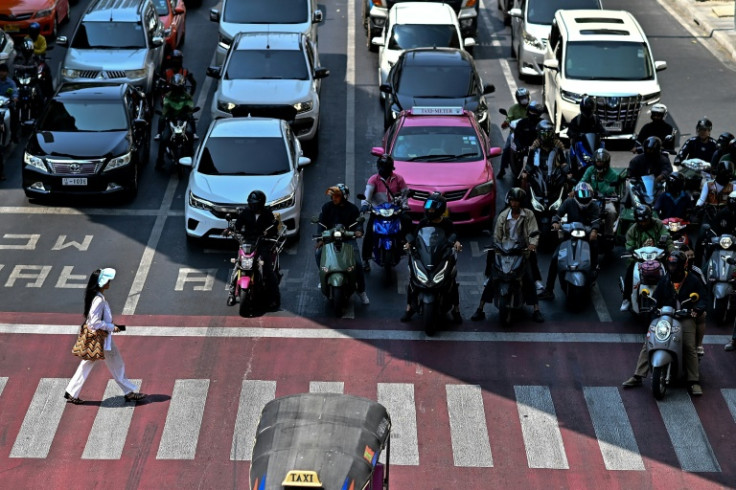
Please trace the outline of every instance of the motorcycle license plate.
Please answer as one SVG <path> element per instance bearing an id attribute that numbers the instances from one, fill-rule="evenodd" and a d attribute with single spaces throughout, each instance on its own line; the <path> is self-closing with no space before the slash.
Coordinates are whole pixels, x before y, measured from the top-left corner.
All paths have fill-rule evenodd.
<path id="1" fill-rule="evenodd" d="M 63 178 L 62 181 L 62 185 L 67 186 L 84 186 L 88 185 L 88 179 L 86 178 Z"/>
<path id="2" fill-rule="evenodd" d="M 621 121 L 612 121 L 604 124 L 607 130 L 610 130 L 619 131 L 622 129 L 622 125 Z"/>
<path id="3" fill-rule="evenodd" d="M 5 32 L 19 32 L 20 28 L 18 25 L 9 24 L 2 27 Z"/>

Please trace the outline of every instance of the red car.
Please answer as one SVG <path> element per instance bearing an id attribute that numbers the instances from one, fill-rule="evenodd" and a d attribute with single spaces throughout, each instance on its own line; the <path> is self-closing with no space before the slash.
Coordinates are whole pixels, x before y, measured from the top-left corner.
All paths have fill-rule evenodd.
<path id="1" fill-rule="evenodd" d="M 45 37 L 52 39 L 56 38 L 58 25 L 69 21 L 70 17 L 69 0 L 14 0 L 0 2 L 0 28 L 15 38 L 22 37 L 28 34 L 28 30 L 31 23 L 36 22 L 41 25 L 41 34 Z"/>
<path id="2" fill-rule="evenodd" d="M 167 52 L 173 51 L 185 42 L 185 33 L 186 8 L 184 0 L 153 0 L 154 5 L 162 23 L 165 29 L 169 29 L 169 33 L 165 40 L 167 45 Z"/>

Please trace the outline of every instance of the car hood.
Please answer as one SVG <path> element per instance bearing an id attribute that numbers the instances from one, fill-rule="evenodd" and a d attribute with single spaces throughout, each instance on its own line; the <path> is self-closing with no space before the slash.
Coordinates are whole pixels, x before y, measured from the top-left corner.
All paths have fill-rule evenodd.
<path id="1" fill-rule="evenodd" d="M 629 81 L 571 80 L 566 80 L 563 89 L 572 93 L 585 94 L 596 96 L 615 96 L 648 95 L 653 93 L 660 92 L 660 87 L 655 74 L 655 79 L 643 81 Z"/>
<path id="2" fill-rule="evenodd" d="M 24 1 L 4 2 L 3 8 L 0 8 L 0 12 L 11 12 L 17 15 L 33 11 L 43 10 L 45 8 L 49 8 L 54 4 L 48 0 L 22 0 Z"/>
<path id="3" fill-rule="evenodd" d="M 37 156 L 57 156 L 87 158 L 96 158 L 118 156 L 127 152 L 130 148 L 130 143 L 127 131 L 101 132 L 97 133 L 83 132 L 55 132 L 41 131 L 34 134 L 29 140 L 26 151 Z"/>
<path id="4" fill-rule="evenodd" d="M 397 98 L 401 109 L 406 110 L 410 109 L 415 106 L 429 106 L 452 107 L 458 107 L 462 106 L 465 110 L 474 111 L 477 109 L 480 97 L 476 96 L 453 98 L 418 97 L 417 97 L 398 94 Z"/>
<path id="5" fill-rule="evenodd" d="M 470 188 L 490 180 L 491 174 L 484 161 L 457 163 L 438 163 L 404 162 L 395 161 L 396 173 L 402 175 L 409 187 L 434 188 L 438 189 L 447 188 L 463 187 Z"/>
<path id="6" fill-rule="evenodd" d="M 240 204 L 245 202 L 245 198 L 252 190 L 261 190 L 267 195 L 270 201 L 286 196 L 294 191 L 291 179 L 291 173 L 273 176 L 221 176 L 205 175 L 195 171 L 190 174 L 189 188 L 197 196 L 216 203 L 226 204 L 231 203 Z"/>
<path id="7" fill-rule="evenodd" d="M 255 103 L 259 105 L 268 104 L 291 104 L 306 100 L 311 100 L 311 82 L 307 80 L 220 80 L 217 96 L 217 100 L 244 104 Z"/>
<path id="8" fill-rule="evenodd" d="M 308 34 L 309 30 L 311 26 L 311 22 L 288 24 L 249 24 L 220 22 L 220 32 L 228 37 L 228 38 L 233 39 L 238 33 L 243 32 L 249 33 L 252 32 L 263 32 L 267 25 L 269 32 L 300 33 Z"/>
<path id="9" fill-rule="evenodd" d="M 64 61 L 64 68 L 87 70 L 100 70 L 104 69 L 121 71 L 143 69 L 146 65 L 146 61 L 148 50 L 144 48 L 138 49 L 74 49 L 70 48 Z"/>

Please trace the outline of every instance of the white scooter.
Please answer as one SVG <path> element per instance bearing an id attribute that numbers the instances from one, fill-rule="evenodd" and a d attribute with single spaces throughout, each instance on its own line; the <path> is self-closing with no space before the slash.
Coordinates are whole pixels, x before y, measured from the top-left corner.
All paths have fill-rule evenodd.
<path id="1" fill-rule="evenodd" d="M 625 258 L 634 258 L 636 262 L 633 273 L 633 279 L 630 300 L 632 313 L 637 316 L 641 316 L 650 312 L 657 306 L 652 296 L 660 279 L 665 273 L 663 262 L 665 255 L 665 249 L 653 246 L 645 246 L 634 250 L 631 254 L 625 254 L 620 257 Z M 624 278 L 620 277 L 619 281 L 622 294 L 624 290 Z"/>

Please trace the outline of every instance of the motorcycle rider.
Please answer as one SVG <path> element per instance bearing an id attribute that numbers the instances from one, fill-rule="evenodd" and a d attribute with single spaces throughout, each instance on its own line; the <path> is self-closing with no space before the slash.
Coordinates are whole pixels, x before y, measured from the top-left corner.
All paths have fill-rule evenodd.
<path id="1" fill-rule="evenodd" d="M 575 186 L 572 197 L 568 197 L 558 208 L 554 217 L 552 226 L 554 230 L 561 230 L 560 220 L 563 216 L 567 216 L 567 223 L 579 222 L 586 226 L 591 228 L 589 239 L 591 259 L 591 267 L 593 271 L 597 270 L 598 258 L 598 235 L 600 228 L 600 209 L 593 199 L 594 195 L 592 187 L 588 183 L 582 182 Z M 539 299 L 554 299 L 554 288 L 557 278 L 559 245 L 552 256 L 550 264 L 545 288 L 538 295 Z"/>
<path id="2" fill-rule="evenodd" d="M 530 95 L 528 89 L 524 87 L 519 87 L 514 94 L 516 102 L 508 109 L 506 118 L 501 125 L 501 129 L 507 129 L 512 121 L 522 119 L 527 117 L 527 110 L 530 100 Z M 496 178 L 503 178 L 510 163 L 511 153 L 511 146 L 513 135 L 513 130 L 507 138 L 503 149 L 501 161 L 501 168 Z"/>
<path id="3" fill-rule="evenodd" d="M 394 172 L 395 168 L 393 157 L 384 153 L 377 161 L 377 172 L 368 179 L 364 193 L 365 197 L 361 204 L 361 212 L 369 211 L 371 206 L 390 202 L 408 188 L 407 184 L 402 176 Z M 362 245 L 362 258 L 365 272 L 370 271 L 370 261 L 373 250 L 373 227 L 374 217 L 373 213 L 369 213 Z M 402 213 L 400 217 L 401 221 L 402 240 L 411 223 L 407 213 Z"/>
<path id="4" fill-rule="evenodd" d="M 697 211 L 702 211 L 706 205 L 720 209 L 726 204 L 729 194 L 734 190 L 733 179 L 734 168 L 735 168 L 734 162 L 723 159 L 719 161 L 715 170 L 715 178 L 711 180 L 705 180 L 698 199 L 696 206 Z M 704 217 L 703 222 L 709 222 L 708 217 Z"/>
<path id="5" fill-rule="evenodd" d="M 45 38 L 41 33 L 41 25 L 37 22 L 32 22 L 29 26 L 28 34 L 23 40 L 24 44 L 26 40 L 32 42 L 32 53 L 28 54 L 23 43 L 21 52 L 26 59 L 21 64 L 31 64 L 31 58 L 33 58 L 33 65 L 37 68 L 39 63 L 43 63 L 43 69 L 41 88 L 46 98 L 53 96 L 53 79 L 50 68 L 45 61 L 45 57 L 47 49 L 47 42 Z M 16 60 L 14 68 L 18 68 L 18 60 Z"/>
<path id="6" fill-rule="evenodd" d="M 45 97 L 53 94 L 46 91 L 51 90 L 53 93 L 53 88 L 45 87 L 41 85 L 38 76 L 38 70 L 39 62 L 34 53 L 33 41 L 29 38 L 25 38 L 20 44 L 19 55 L 16 59 L 14 65 L 14 77 L 17 81 L 21 73 L 27 73 L 31 78 L 31 84 L 37 88 L 38 97 L 33 100 L 33 106 L 34 114 L 38 113 Z M 44 80 L 50 80 L 50 77 L 45 77 Z"/>
<path id="7" fill-rule="evenodd" d="M 529 148 L 529 157 L 527 158 L 525 167 L 520 175 L 522 188 L 528 188 L 526 180 L 534 165 L 533 156 L 535 150 L 541 148 L 543 153 L 547 154 L 556 149 L 554 162 L 554 166 L 561 169 L 561 178 L 565 181 L 554 183 L 558 185 L 570 185 L 565 189 L 568 190 L 572 187 L 571 183 L 574 182 L 572 170 L 567 161 L 564 145 L 560 139 L 556 137 L 553 124 L 549 121 L 545 120 L 540 120 L 536 127 L 537 136 Z M 544 157 L 540 164 L 543 168 L 544 173 L 547 174 L 547 158 Z"/>
<path id="8" fill-rule="evenodd" d="M 506 196 L 506 203 L 508 207 L 500 212 L 496 220 L 494 231 L 494 243 L 502 243 L 507 240 L 515 241 L 520 244 L 526 244 L 529 253 L 529 257 L 525 267 L 522 286 L 527 305 L 533 306 L 533 320 L 540 323 L 544 321 L 538 302 L 532 268 L 538 267 L 536 260 L 531 257 L 536 254 L 536 250 L 539 240 L 538 236 L 530 237 L 531 234 L 538 231 L 537 221 L 532 210 L 521 207 L 526 200 L 526 194 L 523 189 L 517 187 L 509 190 Z M 471 321 L 479 321 L 485 318 L 483 309 L 486 303 L 492 301 L 493 293 L 493 284 L 491 280 L 495 254 L 491 251 L 487 254 L 485 274 L 487 280 L 483 290 L 479 306 L 471 317 Z"/>
<path id="9" fill-rule="evenodd" d="M 667 136 L 673 136 L 674 127 L 664 120 L 667 115 L 668 111 L 667 107 L 661 103 L 657 103 L 651 107 L 650 112 L 651 122 L 644 124 L 637 136 L 635 148 L 632 151 L 640 154 L 643 150 L 642 146 L 648 137 L 654 136 L 659 138 L 665 146 L 672 146 L 667 144 Z"/>
<path id="10" fill-rule="evenodd" d="M 23 39 L 29 39 L 33 42 L 34 48 L 34 54 L 38 56 L 45 56 L 47 49 L 47 42 L 45 37 L 41 33 L 41 25 L 37 22 L 32 22 L 29 26 L 28 35 Z"/>
<path id="11" fill-rule="evenodd" d="M 665 248 L 667 252 L 671 252 L 674 247 L 673 242 L 668 230 L 661 221 L 653 217 L 652 211 L 650 207 L 644 204 L 639 204 L 634 210 L 635 223 L 627 230 L 625 247 L 628 254 L 639 248 L 647 246 L 657 246 L 660 242 L 661 237 L 666 236 Z M 631 306 L 630 298 L 632 293 L 634 268 L 637 262 L 631 259 L 627 266 L 624 278 L 624 283 L 623 300 L 619 311 L 628 311 Z"/>
<path id="12" fill-rule="evenodd" d="M 637 155 L 630 160 L 628 170 L 628 178 L 640 178 L 647 175 L 655 175 L 655 182 L 662 182 L 672 171 L 672 166 L 667 155 L 662 152 L 662 142 L 658 137 L 652 136 L 645 140 L 643 147 L 645 153 Z"/>
<path id="13" fill-rule="evenodd" d="M 351 245 L 354 249 L 354 253 L 356 272 L 356 292 L 364 305 L 368 305 L 370 301 L 365 290 L 365 280 L 364 267 L 356 240 L 364 235 L 362 223 L 355 224 L 360 216 L 360 212 L 357 206 L 349 201 L 349 188 L 342 182 L 328 188 L 325 193 L 331 199 L 322 206 L 318 221 L 319 221 L 317 233 L 321 236 L 322 232 L 333 228 L 339 224 L 355 232 L 355 238 L 343 241 L 344 245 Z M 318 269 L 320 265 L 324 242 L 319 238 L 316 242 L 315 256 Z"/>
<path id="14" fill-rule="evenodd" d="M 705 254 L 705 245 L 706 237 L 723 235 L 736 233 L 736 191 L 732 191 L 726 198 L 726 205 L 720 208 L 709 224 L 710 232 L 701 227 L 697 238 L 695 250 L 695 263 L 700 264 L 707 263 L 711 253 Z"/>
<path id="15" fill-rule="evenodd" d="M 248 194 L 247 204 L 239 214 L 234 225 L 235 231 L 243 235 L 245 239 L 254 242 L 260 237 L 274 238 L 278 236 L 282 227 L 280 215 L 273 212 L 270 206 L 266 206 L 266 194 L 260 190 L 254 190 Z M 262 272 L 269 300 L 268 310 L 278 310 L 280 306 L 280 297 L 277 277 L 273 265 L 272 242 L 258 241 L 257 257 L 263 261 Z M 228 297 L 228 305 L 232 306 L 235 302 L 235 283 L 236 275 L 233 271 L 230 287 L 230 293 Z"/>
<path id="16" fill-rule="evenodd" d="M 415 238 L 418 234 L 419 230 L 426 227 L 435 227 L 443 229 L 445 235 L 449 238 L 455 231 L 453 222 L 446 216 L 447 206 L 446 199 L 442 196 L 440 192 L 435 191 L 426 199 L 424 207 L 424 216 L 419 222 L 415 230 Z M 407 302 L 406 309 L 400 320 L 402 322 L 409 322 L 416 311 L 416 293 L 412 290 L 411 281 L 407 287 Z M 459 287 L 456 280 L 451 289 L 452 315 L 453 323 L 458 324 L 462 323 L 462 318 L 459 308 Z M 462 244 L 456 240 L 453 244 L 454 251 L 458 252 L 462 251 Z M 403 246 L 408 251 L 411 247 L 413 242 L 408 242 Z"/>
<path id="17" fill-rule="evenodd" d="M 158 132 L 153 139 L 162 142 L 159 144 L 156 168 L 158 169 L 162 168 L 166 146 L 170 137 L 170 129 L 167 123 L 170 119 L 182 116 L 186 117 L 188 122 L 187 130 L 188 134 L 193 136 L 193 139 L 197 139 L 195 121 L 193 117 L 194 102 L 190 94 L 186 93 L 184 77 L 177 73 L 172 80 L 171 87 L 171 91 L 167 93 L 164 99 L 162 113 L 158 122 Z"/>
<path id="18" fill-rule="evenodd" d="M 663 220 L 669 218 L 676 217 L 685 219 L 688 215 L 693 203 L 692 198 L 689 193 L 684 190 L 685 183 L 685 179 L 680 173 L 675 171 L 667 176 L 665 187 L 665 192 L 659 195 L 652 209 L 657 212 L 659 218 Z"/>
<path id="19" fill-rule="evenodd" d="M 17 86 L 14 80 L 8 76 L 9 72 L 9 66 L 5 63 L 0 63 L 0 94 L 8 97 L 11 101 L 10 109 L 11 113 L 10 117 L 11 127 L 9 128 L 2 127 L 1 131 L 11 131 L 12 142 L 18 143 L 18 137 L 17 133 L 19 125 L 18 114 L 15 108 L 19 97 Z M 5 180 L 2 166 L 0 166 L 0 180 Z M 0 151 L 0 157 L 2 154 Z"/>
<path id="20" fill-rule="evenodd" d="M 710 135 L 712 128 L 712 123 L 708 118 L 704 117 L 699 120 L 696 125 L 697 136 L 690 137 L 682 146 L 674 160 L 675 165 L 680 165 L 682 161 L 693 158 L 698 158 L 707 162 L 711 161 L 713 154 L 716 150 L 716 141 Z"/>
<path id="21" fill-rule="evenodd" d="M 590 184 L 595 194 L 604 197 L 612 197 L 617 196 L 617 190 L 620 180 L 619 173 L 610 168 L 610 163 L 611 157 L 609 152 L 603 148 L 595 150 L 594 157 L 594 165 L 586 169 L 581 181 Z M 613 202 L 607 201 L 602 211 L 605 222 L 605 236 L 613 237 L 614 233 L 613 229 L 617 214 L 616 208 Z"/>
<path id="22" fill-rule="evenodd" d="M 699 363 L 696 348 L 696 329 L 694 320 L 706 310 L 705 289 L 701 281 L 694 275 L 687 272 L 686 265 L 686 258 L 684 253 L 680 251 L 673 251 L 667 259 L 667 273 L 660 280 L 657 287 L 652 296 L 657 303 L 658 308 L 669 306 L 677 308 L 686 300 L 690 298 L 690 294 L 697 293 L 699 298 L 695 304 L 689 304 L 692 310 L 692 318 L 681 320 L 683 349 L 683 358 L 682 363 L 686 371 L 690 394 L 694 396 L 701 396 L 703 392 L 699 382 Z M 640 352 L 635 371 L 633 376 L 621 384 L 625 388 L 637 387 L 642 385 L 642 379 L 646 377 L 649 370 L 648 352 L 646 342 Z"/>
<path id="23" fill-rule="evenodd" d="M 571 120 L 567 132 L 568 137 L 572 146 L 583 135 L 589 133 L 594 133 L 601 136 L 602 138 L 608 135 L 608 131 L 603 126 L 600 119 L 595 113 L 596 107 L 596 103 L 593 97 L 586 95 L 581 98 L 580 107 L 580 113 Z"/>
<path id="24" fill-rule="evenodd" d="M 516 147 L 516 151 L 517 155 L 526 155 L 530 146 L 531 146 L 537 137 L 536 129 L 537 125 L 540 121 L 544 111 L 543 105 L 535 101 L 531 101 L 527 107 L 527 116 L 519 120 L 514 131 L 514 140 Z M 518 177 L 515 174 L 514 178 Z"/>
<path id="25" fill-rule="evenodd" d="M 165 70 L 163 79 L 161 81 L 165 83 L 164 91 L 166 91 L 171 84 L 175 75 L 178 74 L 184 77 L 185 81 L 188 85 L 189 93 L 193 97 L 196 91 L 197 83 L 193 75 L 190 71 L 183 67 L 183 52 L 175 48 L 170 55 L 168 68 Z"/>
<path id="26" fill-rule="evenodd" d="M 716 150 L 713 155 L 710 161 L 711 165 L 711 168 L 715 168 L 722 157 L 732 152 L 730 145 L 731 142 L 736 136 L 729 132 L 721 133 L 716 141 Z"/>

